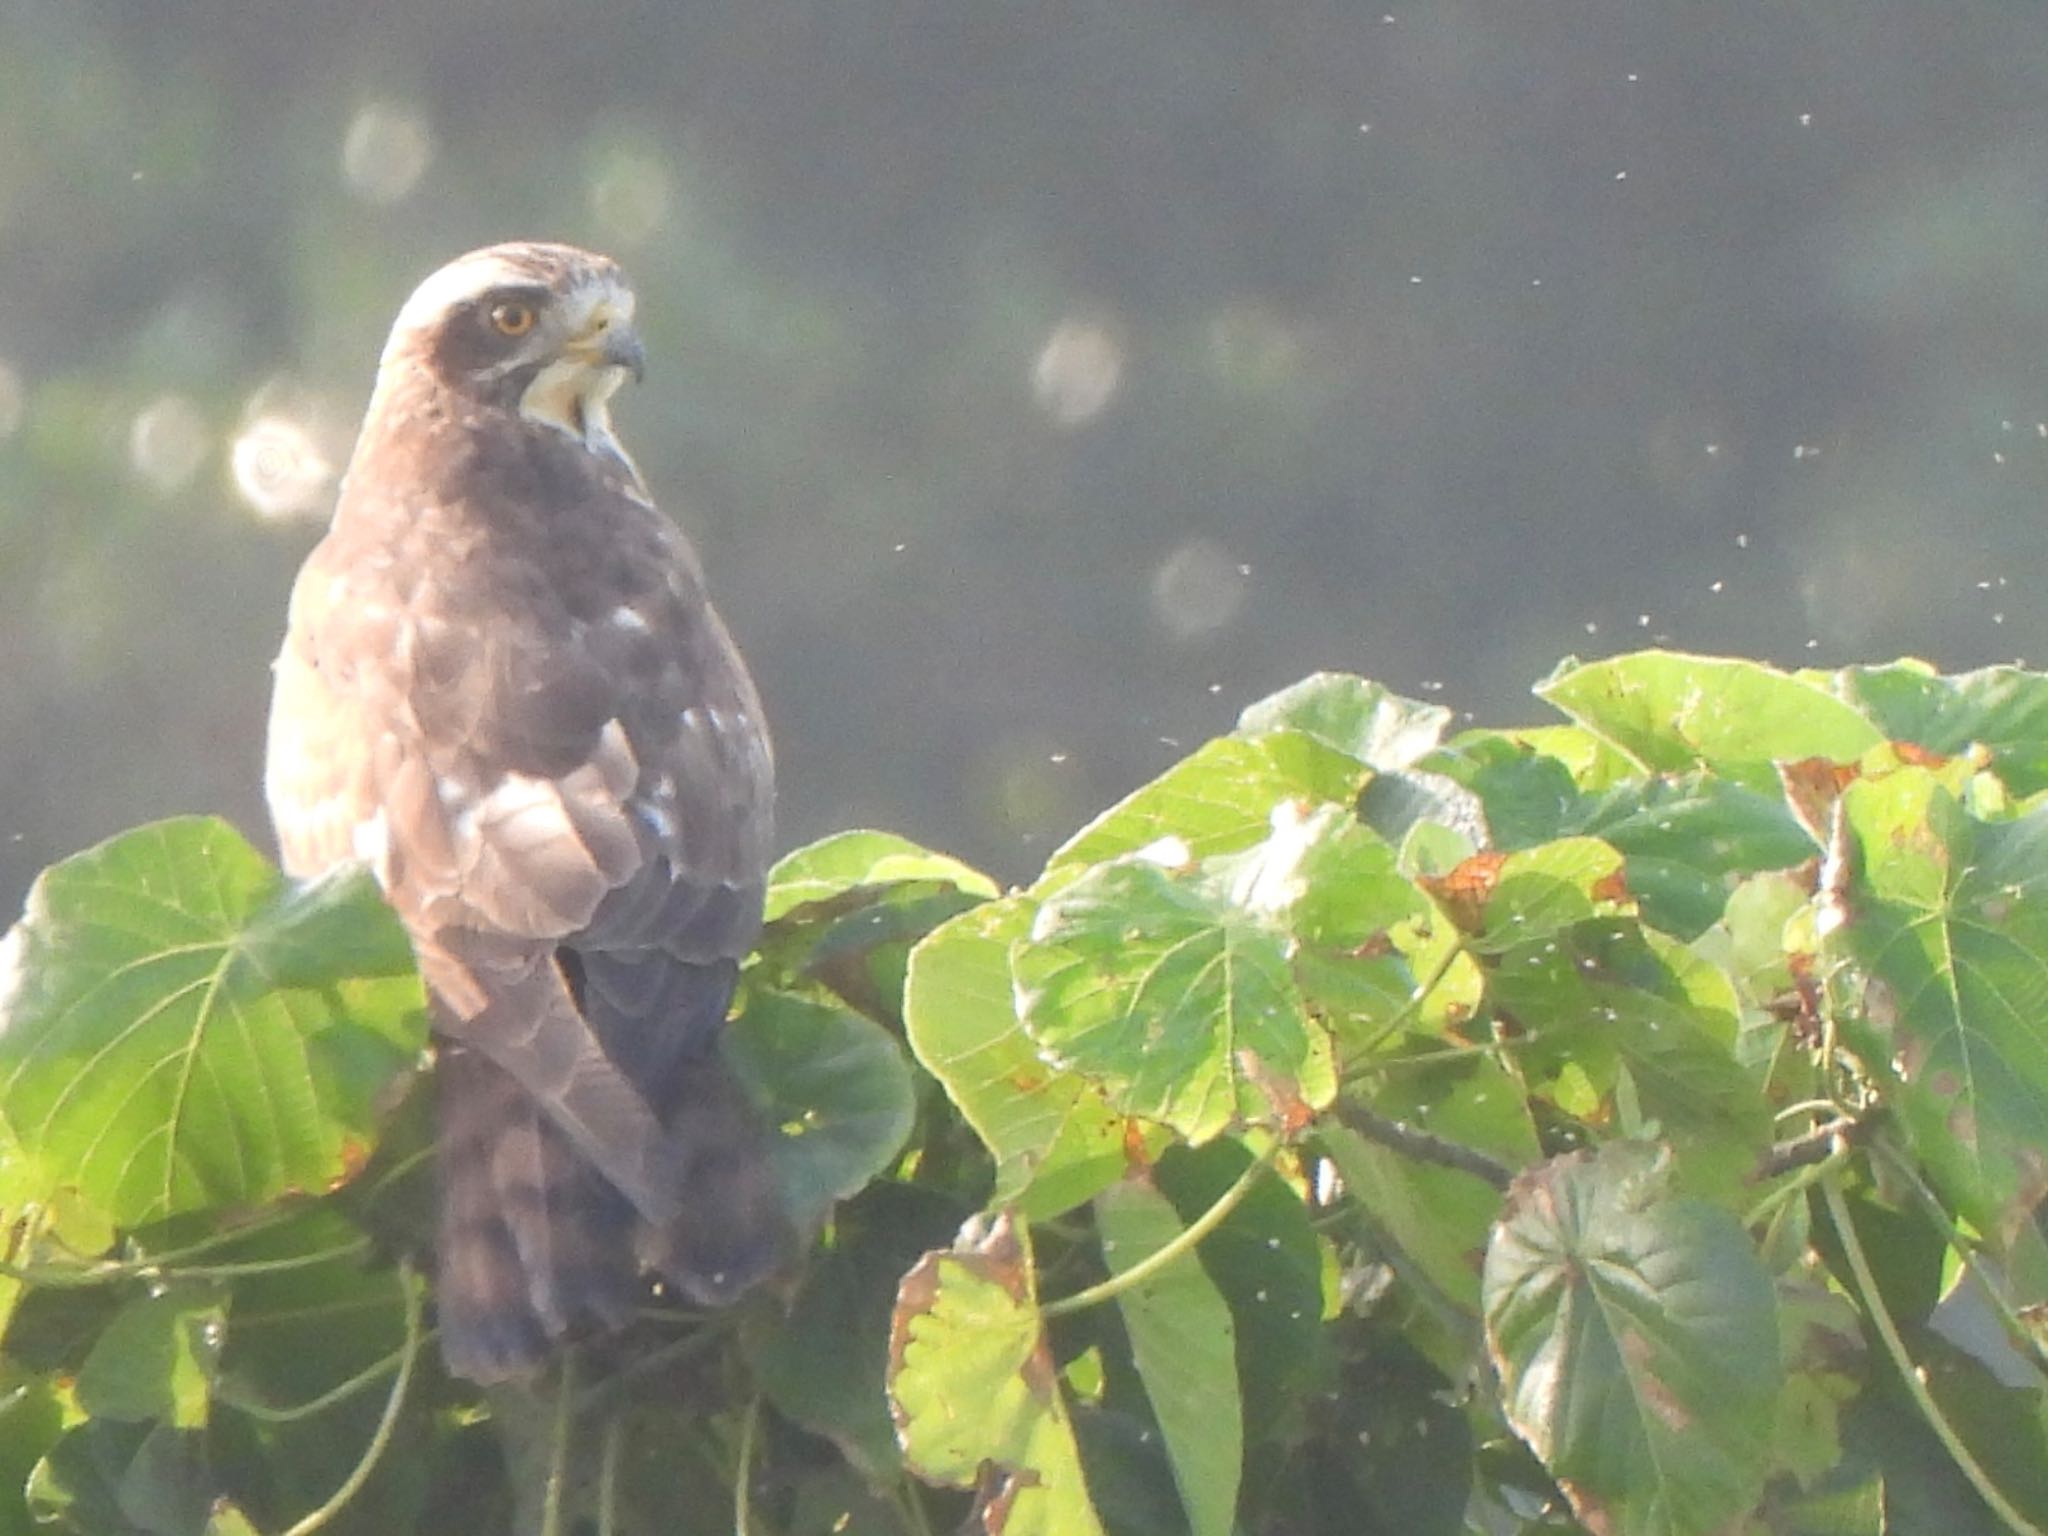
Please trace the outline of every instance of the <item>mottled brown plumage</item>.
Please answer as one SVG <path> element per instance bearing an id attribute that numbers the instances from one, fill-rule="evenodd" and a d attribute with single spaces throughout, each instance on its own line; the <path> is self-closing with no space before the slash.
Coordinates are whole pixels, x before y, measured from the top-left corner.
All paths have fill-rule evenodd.
<path id="1" fill-rule="evenodd" d="M 715 1049 L 741 958 L 757 932 L 772 831 L 772 757 L 755 690 L 684 538 L 653 506 L 608 424 L 608 396 L 640 363 L 630 292 L 609 260 L 559 245 L 515 244 L 471 253 L 426 280 L 395 322 L 330 531 L 300 571 L 276 676 L 265 783 L 287 871 L 308 878 L 365 859 L 410 930 L 432 1000 L 441 1126 L 440 1330 L 450 1368 L 480 1381 L 531 1372 L 563 1336 L 621 1326 L 633 1308 L 644 1263 L 702 1302 L 728 1301 L 775 1262 L 783 1228 L 761 1135 Z"/>

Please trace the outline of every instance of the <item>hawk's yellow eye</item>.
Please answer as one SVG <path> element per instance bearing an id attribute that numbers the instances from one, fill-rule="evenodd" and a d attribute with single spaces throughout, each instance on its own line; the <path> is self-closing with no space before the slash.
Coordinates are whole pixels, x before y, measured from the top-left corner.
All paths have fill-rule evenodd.
<path id="1" fill-rule="evenodd" d="M 518 302 L 505 302 L 494 306 L 490 313 L 491 323 L 500 334 L 514 338 L 522 337 L 530 332 L 536 323 L 537 316 L 533 306 Z"/>

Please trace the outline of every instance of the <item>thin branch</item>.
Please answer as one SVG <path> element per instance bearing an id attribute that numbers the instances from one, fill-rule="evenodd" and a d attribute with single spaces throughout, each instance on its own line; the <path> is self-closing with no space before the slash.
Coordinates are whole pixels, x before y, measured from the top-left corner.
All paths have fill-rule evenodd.
<path id="1" fill-rule="evenodd" d="M 323 1527 L 351 1501 L 366 1484 L 391 1441 L 408 1392 L 424 1333 L 422 1326 L 423 1289 L 407 1260 L 401 1260 L 396 1272 L 405 1303 L 406 1339 L 397 1376 L 377 1427 L 356 1466 L 330 1498 L 284 1532 L 282 1536 L 307 1536 Z"/>
<path id="2" fill-rule="evenodd" d="M 1276 1158 L 1282 1144 L 1276 1141 L 1248 1164 L 1238 1178 L 1209 1209 L 1169 1241 L 1133 1266 L 1091 1287 L 1041 1306 L 1040 1314 L 1045 1320 L 1072 1314 L 1141 1286 L 1169 1265 L 1195 1249 L 1209 1235 L 1237 1208 Z"/>
<path id="3" fill-rule="evenodd" d="M 1998 1519 L 2019 1536 L 2048 1536 L 2011 1503 L 1968 1449 L 1935 1400 L 1923 1373 L 1913 1360 L 1885 1304 L 1836 1179 L 1824 1179 L 1820 1187 L 1862 1300 L 1899 1376 L 1923 1416 L 1959 1470 Z"/>
<path id="4" fill-rule="evenodd" d="M 1361 1136 L 1411 1159 L 1461 1171 L 1479 1179 L 1497 1190 L 1506 1191 L 1515 1176 L 1515 1170 L 1484 1153 L 1382 1115 L 1355 1101 L 1341 1100 L 1334 1111 L 1341 1123 Z"/>
<path id="5" fill-rule="evenodd" d="M 1776 1144 L 1763 1155 L 1749 1177 L 1750 1183 L 1763 1183 L 1799 1168 L 1820 1164 L 1833 1155 L 1839 1145 L 1857 1147 L 1867 1139 L 1879 1120 L 1879 1115 L 1840 1115 L 1797 1137 Z"/>

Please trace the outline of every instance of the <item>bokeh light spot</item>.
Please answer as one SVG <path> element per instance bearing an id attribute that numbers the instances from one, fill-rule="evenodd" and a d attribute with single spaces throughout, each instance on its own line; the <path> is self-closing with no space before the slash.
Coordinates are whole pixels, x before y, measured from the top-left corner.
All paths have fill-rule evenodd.
<path id="1" fill-rule="evenodd" d="M 128 434 L 128 450 L 131 466 L 144 483 L 159 494 L 168 496 L 184 487 L 198 471 L 210 447 L 207 422 L 195 404 L 183 395 L 163 394 L 133 417 Z"/>
<path id="2" fill-rule="evenodd" d="M 258 516 L 270 521 L 316 516 L 325 510 L 326 492 L 336 472 L 305 427 L 289 417 L 270 415 L 255 418 L 234 441 L 229 459 L 236 490 Z"/>
<path id="3" fill-rule="evenodd" d="M 668 218 L 673 201 L 673 184 L 666 166 L 650 152 L 621 151 L 606 157 L 592 176 L 588 193 L 591 212 L 613 243 L 628 246 L 642 244 L 662 228 Z"/>
<path id="4" fill-rule="evenodd" d="M 341 161 L 343 177 L 350 190 L 362 200 L 382 207 L 400 202 L 415 188 L 434 158 L 435 142 L 424 115 L 393 103 L 372 103 L 362 108 L 352 120 L 344 138 Z"/>
<path id="5" fill-rule="evenodd" d="M 1185 642 L 1205 637 L 1229 625 L 1241 612 L 1246 592 L 1248 567 L 1241 566 L 1219 543 L 1202 535 L 1178 545 L 1158 566 L 1151 581 L 1151 609 L 1154 620 L 1173 640 Z"/>
<path id="6" fill-rule="evenodd" d="M 1076 427 L 1093 420 L 1112 402 L 1120 386 L 1124 365 L 1123 347 L 1107 325 L 1073 318 L 1062 321 L 1049 336 L 1034 365 L 1031 378 L 1034 400 L 1040 409 L 1062 426 Z"/>
<path id="7" fill-rule="evenodd" d="M 27 400 L 27 389 L 19 374 L 4 359 L 0 359 L 0 441 L 10 437 L 21 427 L 26 412 Z"/>

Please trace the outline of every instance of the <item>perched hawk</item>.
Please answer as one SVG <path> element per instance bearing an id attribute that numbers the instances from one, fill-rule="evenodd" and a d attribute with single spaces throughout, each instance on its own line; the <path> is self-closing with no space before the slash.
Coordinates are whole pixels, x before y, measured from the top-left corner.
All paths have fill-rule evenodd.
<path id="1" fill-rule="evenodd" d="M 426 279 L 398 313 L 330 529 L 296 579 L 270 716 L 266 789 L 287 872 L 303 878 L 366 860 L 412 934 L 437 1032 L 441 1201 L 437 1290 L 442 1348 L 452 1371 L 485 1382 L 533 1371 L 564 1335 L 622 1327 L 637 1306 L 643 1264 L 704 1304 L 729 1301 L 777 1261 L 785 1230 L 760 1130 L 715 1048 L 742 957 L 758 931 L 771 838 L 773 760 L 755 689 L 684 538 L 654 506 L 609 422 L 608 399 L 643 363 L 632 292 L 611 260 L 557 244 L 505 244 L 465 255 Z"/>

